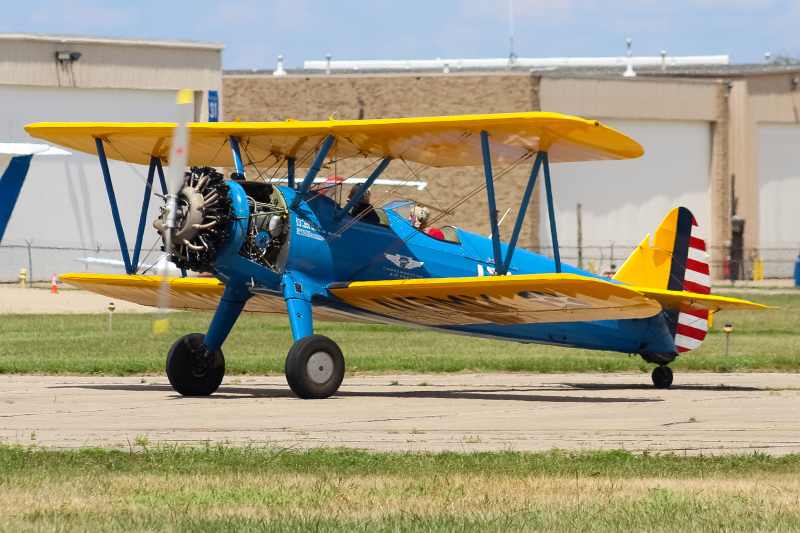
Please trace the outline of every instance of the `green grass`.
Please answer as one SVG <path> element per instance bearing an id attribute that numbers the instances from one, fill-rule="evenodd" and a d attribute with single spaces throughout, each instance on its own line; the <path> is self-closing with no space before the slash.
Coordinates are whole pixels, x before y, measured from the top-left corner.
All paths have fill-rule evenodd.
<path id="1" fill-rule="evenodd" d="M 163 373 L 166 353 L 173 342 L 185 333 L 206 331 L 211 319 L 211 313 L 173 313 L 170 320 L 171 330 L 167 335 L 152 335 L 152 315 L 119 314 L 114 317 L 114 331 L 109 333 L 107 315 L 1 315 L 0 320 L 0 373 L 119 375 Z M 330 337 L 341 345 L 350 372 L 408 372 L 412 373 L 514 371 L 545 372 L 582 372 L 649 371 L 652 367 L 638 357 L 622 354 L 495 341 L 400 328 L 396 326 L 319 322 L 314 331 Z M 672 366 L 677 371 L 799 371 L 800 361 L 800 295 L 787 294 L 759 295 L 748 295 L 757 302 L 779 307 L 773 310 L 719 313 L 704 344 L 697 350 L 679 358 Z M 228 375 L 282 373 L 286 354 L 293 343 L 288 319 L 246 314 L 240 318 L 224 347 Z M 727 320 L 734 324 L 729 357 L 725 358 L 725 335 L 721 330 Z"/>
<path id="2" fill-rule="evenodd" d="M 635 454 L 623 451 L 520 453 L 373 453 L 351 449 L 294 451 L 280 448 L 168 447 L 152 450 L 140 445 L 136 453 L 102 450 L 44 451 L 0 446 L 0 531 L 312 531 L 678 531 L 784 531 L 800 529 L 800 455 L 773 457 L 758 453 L 715 457 Z"/>
<path id="3" fill-rule="evenodd" d="M 548 477 L 575 479 L 592 477 L 688 479 L 716 476 L 746 479 L 756 475 L 790 475 L 800 477 L 800 454 L 774 456 L 758 452 L 722 455 L 681 455 L 674 453 L 634 453 L 624 450 L 594 451 L 567 451 L 555 449 L 545 452 L 506 451 L 461 453 L 453 452 L 377 452 L 352 448 L 319 448 L 305 449 L 283 448 L 271 445 L 242 447 L 201 443 L 197 446 L 162 444 L 151 447 L 146 439 L 138 439 L 123 450 L 96 448 L 56 450 L 0 444 L 0 484 L 12 479 L 71 479 L 77 476 L 100 477 L 106 474 L 190 475 L 231 476 L 262 471 L 274 474 L 298 474 L 324 477 L 401 476 L 424 479 L 429 477 L 466 475 L 511 478 Z"/>

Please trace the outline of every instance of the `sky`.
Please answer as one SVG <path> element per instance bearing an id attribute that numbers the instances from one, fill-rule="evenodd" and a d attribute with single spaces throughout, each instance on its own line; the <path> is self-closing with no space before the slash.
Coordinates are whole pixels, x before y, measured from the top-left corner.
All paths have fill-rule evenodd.
<path id="1" fill-rule="evenodd" d="M 0 32 L 14 32 L 213 41 L 224 42 L 223 69 L 275 69 L 277 55 L 284 55 L 286 69 L 301 66 L 304 60 L 323 60 L 327 53 L 340 60 L 386 59 L 485 58 L 508 57 L 510 28 L 509 0 L 236 0 L 220 1 L 198 0 L 31 0 L 17 2 L 3 1 Z M 729 55 L 732 63 L 763 63 L 765 53 L 800 58 L 800 0 L 611 0 L 513 0 L 515 53 L 519 57 L 592 57 L 625 55 L 627 37 L 633 40 L 633 55 L 656 56 L 664 49 L 668 55 Z"/>

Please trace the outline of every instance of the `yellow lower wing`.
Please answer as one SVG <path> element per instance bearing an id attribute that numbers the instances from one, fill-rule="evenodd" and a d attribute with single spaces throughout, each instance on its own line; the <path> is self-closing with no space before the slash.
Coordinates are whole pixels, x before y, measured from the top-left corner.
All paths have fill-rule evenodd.
<path id="1" fill-rule="evenodd" d="M 534 275 L 335 283 L 328 287 L 331 293 L 349 305 L 369 312 L 423 325 L 459 325 L 485 323 L 510 324 L 588 321 L 652 317 L 663 309 L 753 310 L 762 309 L 766 306 L 732 298 L 627 286 L 571 274 Z M 71 273 L 59 276 L 61 280 L 78 288 L 151 307 L 158 307 L 159 276 L 114 275 Z M 171 309 L 213 311 L 217 306 L 225 287 L 217 279 L 197 278 L 168 278 Z M 286 306 L 282 297 L 258 293 L 247 302 L 244 312 L 286 315 Z M 363 321 L 358 315 L 326 307 L 315 307 L 314 318 L 325 321 Z"/>
<path id="2" fill-rule="evenodd" d="M 60 274 L 59 279 L 77 288 L 150 307 L 157 307 L 161 276 L 115 275 L 80 273 Z M 177 310 L 191 310 L 212 311 L 216 309 L 225 287 L 219 280 L 211 278 L 168 278 L 170 291 L 169 308 Z M 286 305 L 282 297 L 258 293 L 248 300 L 243 312 L 276 315 L 287 315 Z M 314 318 L 323 321 L 364 321 L 359 318 L 324 308 L 314 311 Z"/>
<path id="3" fill-rule="evenodd" d="M 546 274 L 493 277 L 453 278 L 367 282 L 337 283 L 329 287 L 330 292 L 352 306 L 376 313 L 424 325 L 457 325 L 487 323 L 510 324 L 565 322 L 644 318 L 657 314 L 663 309 L 657 301 L 625 286 L 571 274 Z"/>
<path id="4" fill-rule="evenodd" d="M 161 276 L 114 275 L 71 273 L 58 276 L 60 280 L 77 288 L 147 306 L 157 307 Z M 168 278 L 170 308 L 184 310 L 215 310 L 224 290 L 224 286 L 216 279 L 202 278 Z"/>

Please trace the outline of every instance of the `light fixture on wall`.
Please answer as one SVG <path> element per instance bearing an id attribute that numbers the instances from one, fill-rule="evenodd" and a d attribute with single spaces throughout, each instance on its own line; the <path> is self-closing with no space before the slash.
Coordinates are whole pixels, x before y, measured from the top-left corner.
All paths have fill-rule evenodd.
<path id="1" fill-rule="evenodd" d="M 80 52 L 56 51 L 55 56 L 57 61 L 59 61 L 62 65 L 66 63 L 72 64 L 80 58 L 82 54 Z"/>

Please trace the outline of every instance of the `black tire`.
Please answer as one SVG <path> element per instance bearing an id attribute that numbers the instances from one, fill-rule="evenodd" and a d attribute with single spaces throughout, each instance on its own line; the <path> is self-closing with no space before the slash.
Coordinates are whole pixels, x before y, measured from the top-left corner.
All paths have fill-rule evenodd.
<path id="1" fill-rule="evenodd" d="M 209 351 L 204 344 L 205 335 L 200 333 L 192 333 L 182 337 L 175 342 L 169 351 L 166 362 L 166 370 L 169 381 L 175 391 L 185 396 L 207 396 L 215 392 L 221 383 L 225 373 L 225 361 L 222 351 Z"/>
<path id="2" fill-rule="evenodd" d="M 327 398 L 336 393 L 343 380 L 345 369 L 344 357 L 338 345 L 330 339 L 321 335 L 310 335 L 301 339 L 294 344 L 287 355 L 285 366 L 285 373 L 287 381 L 292 391 L 299 397 L 303 399 L 322 399 Z"/>
<path id="3" fill-rule="evenodd" d="M 664 365 L 665 366 L 660 366 L 654 369 L 652 373 L 652 380 L 655 387 L 659 389 L 665 389 L 670 387 L 673 381 L 673 372 L 668 366 Z"/>

